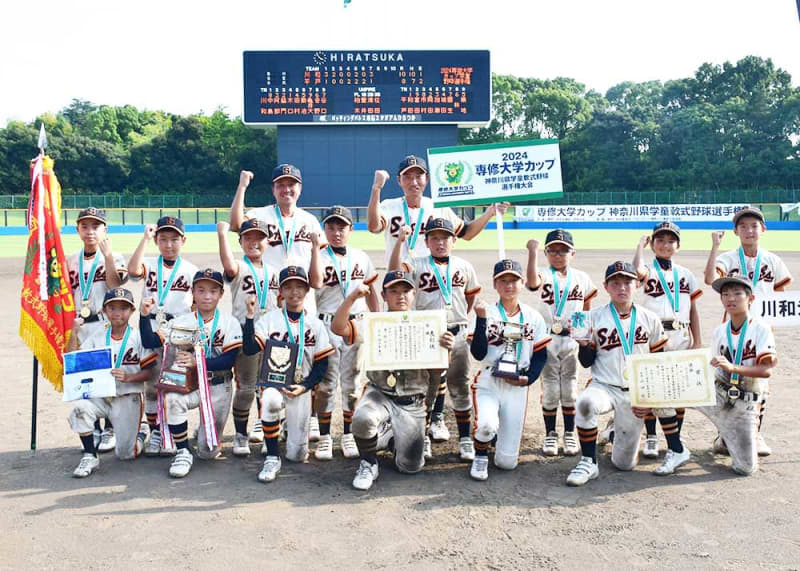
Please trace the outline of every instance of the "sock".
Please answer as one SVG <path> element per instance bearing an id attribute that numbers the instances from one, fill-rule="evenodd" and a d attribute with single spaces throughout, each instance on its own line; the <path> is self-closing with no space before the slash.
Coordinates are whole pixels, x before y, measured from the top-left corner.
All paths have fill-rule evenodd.
<path id="1" fill-rule="evenodd" d="M 678 421 L 676 416 L 665 418 L 658 418 L 667 442 L 668 448 L 674 452 L 679 453 L 683 452 L 683 446 L 680 439 L 680 434 L 678 430 Z"/>
<path id="2" fill-rule="evenodd" d="M 343 434 L 351 434 L 351 429 L 353 412 L 351 411 L 343 410 Z"/>
<path id="3" fill-rule="evenodd" d="M 557 408 L 551 409 L 546 409 L 543 407 L 542 409 L 544 421 L 546 435 L 556 430 Z"/>
<path id="4" fill-rule="evenodd" d="M 594 463 L 597 464 L 596 453 L 596 444 L 598 431 L 597 427 L 591 428 L 585 428 L 577 427 L 581 448 L 582 456 L 591 458 Z"/>
<path id="5" fill-rule="evenodd" d="M 94 438 L 93 434 L 85 435 L 85 436 L 81 435 L 80 438 L 83 448 L 84 453 L 88 453 L 96 456 L 97 454 L 94 444 Z"/>
<path id="6" fill-rule="evenodd" d="M 330 412 L 318 412 L 318 417 L 320 432 L 320 436 L 329 435 L 330 433 L 330 429 L 332 413 Z"/>
<path id="7" fill-rule="evenodd" d="M 575 410 L 574 406 L 568 407 L 562 405 L 562 413 L 564 425 L 564 432 L 575 432 Z"/>
<path id="8" fill-rule="evenodd" d="M 651 412 L 645 416 L 644 422 L 646 430 L 646 436 L 656 436 L 656 416 Z"/>
<path id="9" fill-rule="evenodd" d="M 169 428 L 173 438 L 175 445 L 177 449 L 189 449 L 188 426 L 188 421 L 183 422 L 183 423 L 175 425 L 169 423 Z"/>
<path id="10" fill-rule="evenodd" d="M 443 375 L 441 376 L 436 398 L 434 402 L 433 409 L 433 413 L 443 413 L 444 409 L 445 400 L 445 396 L 447 391 L 447 386 L 446 377 Z"/>
<path id="11" fill-rule="evenodd" d="M 250 411 L 245 409 L 239 408 L 234 407 L 233 412 L 233 425 L 236 429 L 236 433 L 241 435 L 247 436 L 247 422 L 250 417 Z"/>
<path id="12" fill-rule="evenodd" d="M 477 439 L 473 437 L 475 452 L 476 456 L 488 456 L 488 452 L 490 444 L 490 442 L 484 442 Z"/>
<path id="13" fill-rule="evenodd" d="M 467 410 L 463 411 L 454 411 L 456 419 L 459 435 L 460 438 L 470 436 L 471 422 L 471 410 Z"/>
<path id="14" fill-rule="evenodd" d="M 280 421 L 269 422 L 262 420 L 262 427 L 264 435 L 264 439 L 267 449 L 267 456 L 280 456 L 279 445 L 278 440 L 280 432 Z"/>
<path id="15" fill-rule="evenodd" d="M 151 433 L 155 431 L 160 431 L 159 425 L 157 421 L 157 413 L 145 413 L 146 421 L 150 429 Z"/>
<path id="16" fill-rule="evenodd" d="M 765 415 L 766 407 L 766 400 L 762 400 L 760 404 L 758 420 L 757 429 L 758 433 L 759 432 L 761 431 L 763 420 Z"/>
<path id="17" fill-rule="evenodd" d="M 686 410 L 685 408 L 679 408 L 677 409 L 676 410 L 676 414 L 678 426 L 678 433 L 680 434 L 682 427 Z"/>
<path id="18" fill-rule="evenodd" d="M 378 437 L 377 434 L 374 436 L 366 439 L 355 436 L 356 443 L 362 460 L 365 460 L 371 464 L 377 464 L 377 449 Z"/>

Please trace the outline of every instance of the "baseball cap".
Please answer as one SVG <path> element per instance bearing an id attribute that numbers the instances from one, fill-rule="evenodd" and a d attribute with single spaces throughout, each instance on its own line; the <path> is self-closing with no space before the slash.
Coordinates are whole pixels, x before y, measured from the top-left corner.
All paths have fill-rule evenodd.
<path id="1" fill-rule="evenodd" d="M 425 226 L 425 232 L 426 234 L 430 233 L 434 231 L 444 231 L 454 236 L 455 236 L 455 232 L 452 224 L 449 220 L 442 218 L 434 218 L 429 221 Z"/>
<path id="2" fill-rule="evenodd" d="M 78 212 L 76 220 L 76 224 L 77 223 L 84 219 L 94 219 L 99 221 L 105 224 L 107 223 L 106 214 L 105 210 L 98 209 L 94 207 L 89 207 Z"/>
<path id="3" fill-rule="evenodd" d="M 200 281 L 210 281 L 216 283 L 222 287 L 224 287 L 222 273 L 218 271 L 211 268 L 206 268 L 196 272 L 194 276 L 192 281 L 192 285 Z"/>
<path id="4" fill-rule="evenodd" d="M 423 159 L 414 155 L 408 155 L 401 161 L 398 167 L 398 176 L 402 175 L 403 173 L 412 168 L 419 168 L 427 174 L 428 172 L 427 162 Z"/>
<path id="5" fill-rule="evenodd" d="M 673 234 L 680 242 L 680 227 L 676 224 L 669 221 L 665 221 L 658 224 L 653 228 L 651 236 L 654 238 L 658 233 L 668 232 Z"/>
<path id="6" fill-rule="evenodd" d="M 497 279 L 503 275 L 510 274 L 514 275 L 520 278 L 523 278 L 522 267 L 520 263 L 514 260 L 508 259 L 504 259 L 495 263 L 493 271 L 493 279 Z"/>
<path id="7" fill-rule="evenodd" d="M 293 280 L 298 280 L 308 285 L 309 283 L 305 269 L 299 266 L 289 266 L 282 269 L 279 274 L 279 287 L 283 285 L 285 282 Z"/>
<path id="8" fill-rule="evenodd" d="M 324 225 L 329 219 L 337 218 L 347 223 L 352 226 L 353 224 L 352 214 L 350 209 L 339 205 L 335 205 L 324 211 L 322 221 Z"/>
<path id="9" fill-rule="evenodd" d="M 739 276 L 727 276 L 716 279 L 712 284 L 712 289 L 718 293 L 722 293 L 722 289 L 726 286 L 733 284 L 739 285 L 745 288 L 748 293 L 752 294 L 752 284 L 747 280 Z"/>
<path id="10" fill-rule="evenodd" d="M 113 301 L 124 301 L 130 304 L 135 309 L 134 295 L 127 289 L 123 288 L 115 288 L 108 290 L 104 296 L 103 303 L 103 307 Z"/>
<path id="11" fill-rule="evenodd" d="M 606 282 L 613 277 L 617 275 L 622 275 L 634 279 L 638 279 L 636 270 L 632 264 L 628 262 L 617 261 L 606 267 L 604 282 Z"/>
<path id="12" fill-rule="evenodd" d="M 182 236 L 186 235 L 185 234 L 183 221 L 179 218 L 170 216 L 165 216 L 158 219 L 156 226 L 156 233 L 162 230 L 169 229 L 175 230 L 177 232 Z"/>
<path id="13" fill-rule="evenodd" d="M 407 283 L 412 289 L 415 287 L 412 278 L 412 274 L 403 270 L 392 270 L 387 272 L 383 281 L 382 288 L 385 289 L 397 283 Z"/>
<path id="14" fill-rule="evenodd" d="M 765 224 L 765 219 L 763 214 L 760 209 L 753 207 L 745 207 L 735 213 L 733 217 L 733 224 L 735 228 L 741 218 L 748 216 L 756 218 L 763 224 Z"/>
<path id="15" fill-rule="evenodd" d="M 241 225 L 239 231 L 239 237 L 248 232 L 257 231 L 267 236 L 267 230 L 264 223 L 257 219 L 246 219 Z"/>
<path id="16" fill-rule="evenodd" d="M 574 244 L 572 234 L 565 230 L 561 229 L 557 229 L 548 233 L 545 240 L 545 247 L 546 247 L 552 244 L 559 243 L 569 246 L 570 248 L 574 248 Z"/>
<path id="17" fill-rule="evenodd" d="M 274 168 L 272 174 L 272 182 L 274 182 L 281 178 L 288 177 L 293 179 L 302 184 L 302 178 L 300 169 L 293 165 L 287 163 L 283 163 Z"/>

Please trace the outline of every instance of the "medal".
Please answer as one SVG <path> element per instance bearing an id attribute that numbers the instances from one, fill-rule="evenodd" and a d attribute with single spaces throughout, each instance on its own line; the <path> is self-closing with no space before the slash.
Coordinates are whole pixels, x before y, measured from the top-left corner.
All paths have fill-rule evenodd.
<path id="1" fill-rule="evenodd" d="M 564 288 L 561 292 L 559 290 L 556 270 L 551 265 L 550 269 L 552 276 L 553 288 L 554 304 L 553 308 L 554 312 L 554 321 L 552 329 L 553 333 L 559 335 L 563 330 L 563 326 L 560 321 L 561 316 L 564 310 L 567 300 L 572 276 L 571 272 L 567 268 L 566 280 Z"/>
<path id="2" fill-rule="evenodd" d="M 82 300 L 82 306 L 79 313 L 80 317 L 84 319 L 88 319 L 91 315 L 91 311 L 89 307 L 89 303 L 88 300 L 84 300 L 83 302 Z"/>
<path id="3" fill-rule="evenodd" d="M 157 273 L 157 281 L 156 288 L 157 296 L 156 300 L 159 308 L 159 312 L 163 314 L 165 302 L 167 297 L 168 296 L 181 264 L 181 258 L 177 257 L 175 261 L 166 284 L 164 285 L 162 281 L 163 256 L 159 256 L 157 262 L 158 266 Z M 165 316 L 163 316 L 161 322 L 165 322 Z"/>
<path id="4" fill-rule="evenodd" d="M 418 218 L 411 235 L 406 243 L 407 247 L 410 252 L 414 250 L 422 225 L 424 213 L 424 208 L 420 202 Z M 408 205 L 406 199 L 403 197 L 402 202 L 404 214 L 404 220 L 406 225 L 411 226 L 411 223 Z"/>
<path id="5" fill-rule="evenodd" d="M 256 291 L 256 295 L 262 315 L 264 314 L 267 300 L 267 295 L 269 287 L 269 279 L 266 265 L 263 265 L 263 282 L 260 280 L 255 268 L 249 258 L 245 255 L 244 260 L 253 275 L 254 281 L 254 287 Z"/>
<path id="6" fill-rule="evenodd" d="M 267 312 L 267 309 L 265 308 L 261 308 L 259 311 L 260 315 L 264 316 Z"/>
<path id="7" fill-rule="evenodd" d="M 99 257 L 95 251 L 93 262 L 91 268 L 88 273 L 88 277 L 84 277 L 84 268 L 83 264 L 85 254 L 82 248 L 79 257 L 78 269 L 79 287 L 81 293 L 82 307 L 79 315 L 86 320 L 91 314 L 89 307 L 89 297 L 98 267 Z"/>
<path id="8" fill-rule="evenodd" d="M 443 280 L 433 256 L 429 256 L 429 263 L 433 270 L 436 280 L 445 303 L 445 308 L 449 310 L 452 309 L 452 284 L 450 270 L 450 264 L 448 259 L 447 266 L 447 272 Z"/>
<path id="9" fill-rule="evenodd" d="M 282 214 L 277 204 L 275 206 L 276 216 L 280 230 L 280 234 L 281 242 L 284 247 L 287 261 L 289 260 L 290 255 L 295 239 L 295 228 L 297 217 L 296 215 L 292 216 L 292 224 L 288 234 L 286 232 Z M 267 288 L 266 281 L 265 282 L 265 289 Z"/>
<path id="10" fill-rule="evenodd" d="M 563 326 L 561 322 L 557 321 L 553 323 L 552 330 L 556 335 L 560 335 L 561 334 L 563 330 Z"/>
<path id="11" fill-rule="evenodd" d="M 166 322 L 166 314 L 164 310 L 163 306 L 159 306 L 159 307 L 156 313 L 156 320 L 159 325 L 159 327 L 164 325 Z"/>
<path id="12" fill-rule="evenodd" d="M 327 247 L 327 252 L 332 262 L 343 297 L 347 297 L 350 288 L 351 276 L 351 266 L 349 253 L 345 254 L 347 265 L 346 272 L 343 283 L 342 278 L 342 273 L 335 253 L 329 244 Z"/>
<path id="13" fill-rule="evenodd" d="M 393 374 L 389 374 L 386 379 L 386 383 L 389 388 L 394 388 L 398 382 Z"/>
<path id="14" fill-rule="evenodd" d="M 299 320 L 297 337 L 296 339 L 292 331 L 286 307 L 284 305 L 283 310 L 283 314 L 289 342 L 298 345 L 298 354 L 296 366 L 297 367 L 296 378 L 299 374 L 302 381 L 302 375 L 301 375 L 305 344 L 305 328 L 304 311 L 301 311 Z"/>
<path id="15" fill-rule="evenodd" d="M 658 260 L 654 260 L 653 264 L 655 268 L 659 282 L 676 317 L 679 313 L 680 305 L 680 284 L 677 271 L 674 264 L 672 266 L 674 295 L 670 289 L 663 272 L 662 271 Z M 676 330 L 677 328 L 675 324 L 678 319 L 672 318 L 672 330 Z"/>
<path id="16" fill-rule="evenodd" d="M 302 383 L 303 377 L 302 372 L 298 371 L 296 371 L 295 374 L 295 382 L 294 384 L 298 385 Z"/>
<path id="17" fill-rule="evenodd" d="M 754 290 L 760 278 L 761 262 L 761 251 L 759 250 L 755 261 L 755 265 L 752 280 L 751 279 Z M 746 259 L 743 248 L 740 246 L 738 251 L 741 270 L 743 279 L 747 279 L 749 277 L 749 273 L 747 269 Z"/>

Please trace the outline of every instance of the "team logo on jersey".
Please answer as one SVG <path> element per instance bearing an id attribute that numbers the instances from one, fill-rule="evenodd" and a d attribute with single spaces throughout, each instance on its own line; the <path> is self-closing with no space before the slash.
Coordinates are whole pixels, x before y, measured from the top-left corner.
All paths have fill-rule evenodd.
<path id="1" fill-rule="evenodd" d="M 306 329 L 305 334 L 305 347 L 316 346 L 316 337 L 313 331 L 309 329 Z M 269 335 L 270 339 L 282 341 L 286 342 L 290 342 L 289 336 L 287 332 L 282 332 L 274 331 Z"/>
<path id="2" fill-rule="evenodd" d="M 665 293 L 659 279 L 655 278 L 649 278 L 645 283 L 643 293 L 651 297 L 656 298 L 666 295 Z M 679 293 L 691 294 L 689 283 L 685 277 L 681 277 L 679 280 Z"/>
<path id="3" fill-rule="evenodd" d="M 769 267 L 763 263 L 760 270 L 760 275 L 758 281 L 768 282 L 774 282 L 774 275 L 770 267 Z M 728 274 L 728 276 L 741 276 L 740 268 L 737 267 L 732 269 Z M 753 280 L 753 272 L 748 271 L 748 279 Z"/>
<path id="4" fill-rule="evenodd" d="M 599 348 L 608 351 L 621 347 L 621 340 L 618 332 L 616 328 L 602 328 L 597 331 L 597 335 L 599 343 Z M 635 344 L 645 344 L 649 342 L 649 333 L 641 326 L 637 326 L 635 332 Z"/>
<path id="5" fill-rule="evenodd" d="M 105 266 L 98 265 L 94 278 L 92 283 L 103 282 L 103 284 L 106 280 L 106 271 Z M 69 275 L 70 286 L 73 290 L 79 287 L 80 283 L 79 277 L 77 271 L 70 270 Z M 84 272 L 84 278 L 88 280 L 89 272 Z"/>
<path id="6" fill-rule="evenodd" d="M 420 275 L 418 289 L 429 293 L 440 290 L 439 289 L 438 283 L 433 273 L 425 272 Z M 466 284 L 466 277 L 460 270 L 456 270 L 451 277 L 453 288 L 464 288 Z"/>
<path id="7" fill-rule="evenodd" d="M 281 234 L 278 226 L 274 224 L 266 224 L 267 243 L 272 247 L 279 246 L 285 242 L 281 238 Z M 311 242 L 311 233 L 305 225 L 296 230 L 294 240 L 296 242 Z M 289 230 L 286 230 L 286 239 L 288 240 Z"/>
<path id="8" fill-rule="evenodd" d="M 755 342 L 751 339 L 746 339 L 745 345 L 741 362 L 743 362 L 749 359 L 756 359 L 756 351 Z M 720 345 L 718 349 L 719 354 L 723 355 L 729 362 L 735 362 L 730 349 L 727 345 Z"/>
<path id="9" fill-rule="evenodd" d="M 541 299 L 543 303 L 550 305 L 554 305 L 554 292 L 552 283 L 545 283 L 542 287 Z M 585 299 L 582 291 L 580 285 L 575 285 L 569 293 L 567 297 L 567 301 L 582 301 Z"/>
<path id="10" fill-rule="evenodd" d="M 122 366 L 129 365 L 137 365 L 141 362 L 138 353 L 132 348 L 128 348 L 122 360 Z"/>
<path id="11" fill-rule="evenodd" d="M 187 280 L 185 276 L 181 275 L 176 278 L 169 291 L 187 292 L 191 289 L 191 285 Z M 149 271 L 146 282 L 146 288 L 150 291 L 154 292 L 157 291 L 157 275 L 155 271 Z M 166 286 L 167 281 L 165 278 L 162 285 Z"/>
<path id="12" fill-rule="evenodd" d="M 336 286 L 346 281 L 346 269 L 341 269 L 341 278 L 337 279 L 336 271 L 334 267 L 330 266 L 326 266 L 323 281 L 324 286 Z M 356 263 L 351 271 L 351 280 L 363 280 L 365 277 L 365 271 Z"/>
<path id="13" fill-rule="evenodd" d="M 241 292 L 248 294 L 256 294 L 255 281 L 252 275 L 248 274 L 242 278 Z M 270 278 L 268 287 L 272 290 L 278 290 L 278 284 L 277 279 L 274 273 Z M 263 280 L 259 280 L 259 286 L 263 288 Z"/>

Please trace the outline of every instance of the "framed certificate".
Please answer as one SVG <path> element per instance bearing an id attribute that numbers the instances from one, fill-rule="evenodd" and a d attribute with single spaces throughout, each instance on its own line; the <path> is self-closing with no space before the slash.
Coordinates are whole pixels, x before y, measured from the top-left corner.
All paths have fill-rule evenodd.
<path id="1" fill-rule="evenodd" d="M 432 310 L 430 311 L 386 312 L 367 313 L 364 317 L 363 355 L 365 371 L 390 370 L 445 369 L 449 366 L 448 350 L 439 344 L 439 338 L 447 329 L 446 310 Z"/>
<path id="2" fill-rule="evenodd" d="M 80 350 L 63 354 L 64 364 L 63 387 L 63 402 L 86 399 L 111 397 L 116 396 L 116 381 L 111 374 L 112 364 L 111 348 L 105 348 Z"/>
<path id="3" fill-rule="evenodd" d="M 716 405 L 714 382 L 714 368 L 710 365 L 711 353 L 709 348 L 634 355 L 628 358 L 626 374 L 630 382 L 631 404 L 638 407 L 663 408 L 680 408 Z"/>

